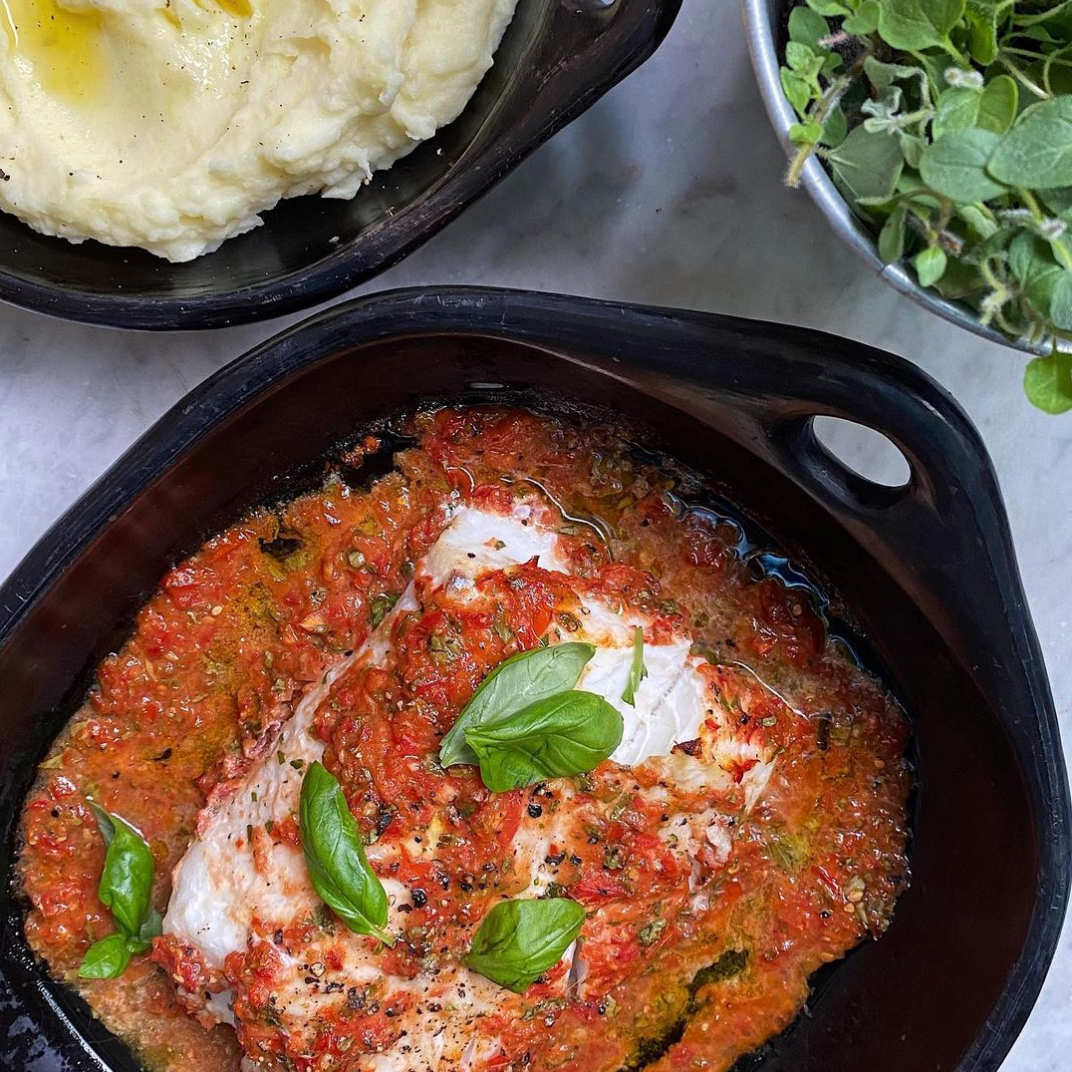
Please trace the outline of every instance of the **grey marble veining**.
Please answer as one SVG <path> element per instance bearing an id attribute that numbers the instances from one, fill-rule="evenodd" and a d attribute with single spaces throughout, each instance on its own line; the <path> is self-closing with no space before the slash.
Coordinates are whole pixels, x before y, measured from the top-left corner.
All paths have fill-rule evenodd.
<path id="1" fill-rule="evenodd" d="M 688 0 L 667 43 L 645 67 L 544 148 L 444 233 L 364 290 L 437 283 L 479 283 L 544 289 L 702 309 L 816 326 L 897 352 L 920 364 L 955 394 L 975 420 L 994 459 L 1008 505 L 1023 577 L 1048 665 L 1067 744 L 1072 744 L 1072 661 L 1069 656 L 1072 581 L 1072 417 L 1050 418 L 1032 409 L 1021 395 L 1022 356 L 964 333 L 894 294 L 839 245 L 805 195 L 782 188 L 783 157 L 764 115 L 749 69 L 737 0 Z M 128 445 L 191 386 L 259 340 L 298 318 L 209 333 L 150 336 L 70 325 L 10 308 L 0 308 L 0 577 L 7 574 L 39 535 Z M 1039 1003 L 1005 1067 L 1008 1072 L 1065 1072 L 1072 1049 L 1072 936 L 1068 929 Z M 864 466 L 876 462 L 874 452 L 840 432 L 838 442 Z"/>

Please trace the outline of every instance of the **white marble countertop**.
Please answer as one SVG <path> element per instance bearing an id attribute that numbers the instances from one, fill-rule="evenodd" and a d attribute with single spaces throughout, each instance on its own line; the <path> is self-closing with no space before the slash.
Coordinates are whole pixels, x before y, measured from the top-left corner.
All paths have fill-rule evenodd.
<path id="1" fill-rule="evenodd" d="M 667 42 L 648 64 L 537 153 L 462 219 L 366 290 L 428 283 L 474 283 L 536 288 L 717 311 L 816 326 L 897 352 L 920 364 L 954 393 L 975 420 L 993 457 L 1006 498 L 1026 589 L 1051 676 L 1067 748 L 1072 743 L 1072 631 L 1067 603 L 1072 591 L 1072 492 L 1064 465 L 1072 462 L 1072 416 L 1050 418 L 1032 409 L 1021 394 L 1022 356 L 964 333 L 898 296 L 844 249 L 804 193 L 782 188 L 783 156 L 765 117 L 750 69 L 737 0 L 688 0 Z M 78 326 L 0 306 L 0 577 L 5 576 L 46 528 L 153 421 L 203 377 L 296 318 L 215 332 L 152 336 Z M 1072 1044 L 1072 934 L 1068 928 L 1039 1004 L 1005 1066 L 1006 1072 L 1056 1072 L 1068 1069 Z"/>

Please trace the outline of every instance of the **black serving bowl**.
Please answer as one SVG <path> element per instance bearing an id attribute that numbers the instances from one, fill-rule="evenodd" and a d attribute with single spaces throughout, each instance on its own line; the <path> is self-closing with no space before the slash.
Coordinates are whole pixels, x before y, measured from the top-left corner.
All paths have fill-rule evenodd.
<path id="1" fill-rule="evenodd" d="M 577 400 L 608 407 L 645 428 L 788 552 L 849 614 L 912 716 L 918 780 L 913 819 L 912 886 L 902 897 L 889 933 L 824 972 L 807 1014 L 746 1062 L 762 1072 L 994 1072 L 1021 1028 L 1037 996 L 1054 950 L 1069 894 L 1070 805 L 1055 713 L 1018 575 L 1001 499 L 986 451 L 962 411 L 932 380 L 902 360 L 847 340 L 800 329 L 715 316 L 499 290 L 396 291 L 348 303 L 276 337 L 204 382 L 152 428 L 43 538 L 0 591 L 0 1001 L 0 1067 L 45 1072 L 134 1067 L 128 1054 L 66 989 L 50 980 L 28 951 L 11 876 L 18 812 L 39 760 L 81 696 L 95 663 L 118 643 L 166 568 L 255 503 L 277 497 L 314 478 L 339 442 L 363 423 L 433 399 Z M 912 476 L 901 488 L 879 487 L 851 473 L 819 444 L 811 428 L 819 414 L 850 419 L 884 432 L 905 454 Z"/>
<path id="2" fill-rule="evenodd" d="M 185 264 L 171 264 L 142 251 L 87 242 L 80 245 L 38 234 L 11 215 L 0 213 L 0 300 L 68 319 L 127 328 L 156 330 L 210 328 L 266 319 L 309 307 L 341 293 L 391 266 L 425 242 L 557 131 L 573 120 L 651 55 L 672 25 L 682 0 L 522 0 L 497 52 L 494 64 L 460 117 L 387 171 L 377 173 L 352 201 L 307 196 L 285 201 L 264 215 L 263 227 L 224 243 L 218 251 Z"/>

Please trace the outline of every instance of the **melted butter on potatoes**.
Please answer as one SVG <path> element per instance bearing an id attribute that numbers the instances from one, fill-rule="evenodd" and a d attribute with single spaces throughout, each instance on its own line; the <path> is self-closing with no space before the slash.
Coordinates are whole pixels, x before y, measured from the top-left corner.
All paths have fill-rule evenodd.
<path id="1" fill-rule="evenodd" d="M 258 225 L 260 214 L 284 197 L 320 192 L 329 197 L 351 198 L 372 172 L 389 166 L 460 113 L 488 67 L 517 0 L 0 0 L 0 167 L 8 180 L 0 183 L 0 206 L 44 233 L 143 248 L 174 261 L 189 260 Z"/>

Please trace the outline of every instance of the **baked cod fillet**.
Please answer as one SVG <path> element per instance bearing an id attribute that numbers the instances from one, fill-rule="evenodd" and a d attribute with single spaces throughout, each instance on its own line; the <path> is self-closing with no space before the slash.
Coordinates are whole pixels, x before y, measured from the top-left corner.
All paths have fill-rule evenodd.
<path id="1" fill-rule="evenodd" d="M 761 795 L 773 766 L 776 743 L 747 716 L 748 692 L 727 668 L 713 666 L 693 655 L 679 616 L 652 614 L 629 605 L 604 578 L 576 576 L 555 529 L 560 517 L 539 499 L 502 506 L 458 506 L 398 601 L 361 649 L 340 660 L 302 699 L 264 757 L 214 796 L 199 820 L 197 836 L 174 871 L 173 890 L 155 955 L 172 973 L 183 999 L 202 1021 L 234 1023 L 252 1068 L 400 1071 L 495 1067 L 521 1058 L 511 1051 L 511 1032 L 538 1000 L 579 1003 L 602 1000 L 673 930 L 674 912 L 701 913 L 716 893 L 713 881 L 732 854 L 737 821 Z M 511 651 L 567 641 L 585 641 L 597 649 L 576 687 L 599 694 L 622 714 L 624 734 L 612 758 L 586 778 L 561 779 L 505 794 L 489 794 L 472 767 L 439 768 L 437 745 L 484 672 L 502 659 L 489 649 L 505 643 Z M 370 840 L 366 853 L 388 896 L 393 949 L 350 931 L 321 904 L 307 876 L 296 821 L 302 778 L 310 762 L 324 760 L 336 771 Z M 579 940 L 525 995 L 515 995 L 460 963 L 481 920 L 500 899 L 566 895 L 583 903 L 588 915 Z M 629 704 L 624 699 L 640 627 L 646 675 Z"/>

